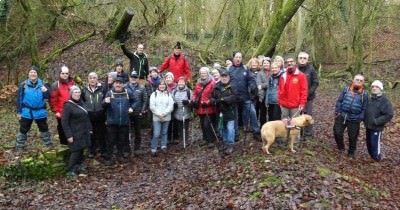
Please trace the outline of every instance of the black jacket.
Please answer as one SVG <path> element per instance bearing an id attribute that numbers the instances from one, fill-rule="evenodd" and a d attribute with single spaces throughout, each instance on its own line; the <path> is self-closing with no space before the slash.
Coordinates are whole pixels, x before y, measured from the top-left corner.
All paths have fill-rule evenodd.
<path id="1" fill-rule="evenodd" d="M 312 64 L 308 64 L 305 66 L 298 66 L 299 70 L 305 74 L 307 78 L 308 86 L 308 95 L 307 100 L 312 100 L 315 98 L 316 94 L 316 89 L 318 88 L 319 84 L 319 79 L 317 74 Z"/>
<path id="2" fill-rule="evenodd" d="M 136 84 L 129 83 L 126 85 L 126 89 L 131 91 L 132 92 L 136 102 L 134 105 L 133 110 L 133 115 L 138 115 L 147 111 L 148 104 L 149 98 L 147 94 L 147 90 L 142 86 L 136 83 Z"/>
<path id="3" fill-rule="evenodd" d="M 236 96 L 237 94 L 235 90 L 231 85 L 230 83 L 226 84 L 221 83 L 223 82 L 218 82 L 215 87 L 213 92 L 212 93 L 212 103 L 216 104 L 217 109 L 219 114 L 222 113 L 223 115 L 223 120 L 226 121 L 230 121 L 235 120 L 235 114 L 236 104 L 238 100 Z"/>
<path id="4" fill-rule="evenodd" d="M 365 118 L 365 121 L 364 121 L 366 128 L 374 130 L 382 131 L 384 127 L 385 124 L 391 120 L 394 114 L 393 115 L 393 110 L 392 105 L 388 99 L 383 93 L 382 95 L 378 96 L 371 96 L 370 100 L 368 101 Z"/>
<path id="5" fill-rule="evenodd" d="M 140 79 L 147 79 L 147 76 L 149 72 L 149 68 L 147 55 L 145 53 L 141 54 L 139 54 L 135 52 L 133 53 L 126 48 L 124 44 L 121 44 L 121 49 L 122 49 L 124 54 L 129 58 L 130 62 L 130 67 L 129 71 L 131 72 L 133 69 L 138 72 L 138 75 Z"/>
<path id="6" fill-rule="evenodd" d="M 100 83 L 98 83 L 96 87 L 97 88 L 93 90 L 87 86 L 82 89 L 82 93 L 81 98 L 84 104 L 84 106 L 89 113 L 90 118 L 92 122 L 95 121 L 105 121 L 105 111 L 102 105 L 102 102 L 106 93 L 107 89 L 107 88 Z"/>
<path id="7" fill-rule="evenodd" d="M 92 131 L 92 128 L 88 113 L 82 106 L 84 104 L 80 103 L 80 104 L 70 100 L 65 102 L 61 121 L 63 130 L 67 139 L 73 136 L 73 143 L 68 145 L 71 151 L 77 151 L 90 146 L 90 131 Z"/>

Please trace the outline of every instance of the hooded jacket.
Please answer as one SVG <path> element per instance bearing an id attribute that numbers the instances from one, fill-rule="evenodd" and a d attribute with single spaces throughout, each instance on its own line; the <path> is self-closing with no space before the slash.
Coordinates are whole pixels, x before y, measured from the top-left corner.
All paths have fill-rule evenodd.
<path id="1" fill-rule="evenodd" d="M 288 109 L 297 108 L 301 105 L 304 106 L 307 102 L 307 97 L 308 93 L 307 88 L 307 79 L 305 75 L 301 71 L 297 69 L 292 73 L 286 72 L 282 74 L 279 81 L 278 98 L 278 104 L 283 107 Z"/>
<path id="2" fill-rule="evenodd" d="M 49 98 L 49 90 L 42 92 L 41 89 L 44 85 L 43 81 L 38 78 L 35 84 L 30 80 L 26 80 L 20 83 L 18 90 L 17 103 L 17 113 L 21 115 L 21 117 L 29 119 L 40 119 L 45 118 L 49 115 L 46 109 L 46 103 L 45 99 Z"/>
<path id="3" fill-rule="evenodd" d="M 72 79 L 71 79 L 66 80 L 68 81 L 59 80 L 55 82 L 51 85 L 50 94 L 50 106 L 53 113 L 60 113 L 62 116 L 64 104 L 67 100 L 71 99 L 70 98 L 70 87 L 76 84 L 75 83 Z"/>
<path id="4" fill-rule="evenodd" d="M 179 78 L 183 76 L 184 77 L 189 81 L 191 81 L 191 77 L 192 77 L 190 68 L 188 62 L 183 54 L 180 54 L 178 57 L 173 54 L 169 56 L 168 56 L 161 65 L 160 68 L 160 72 L 162 72 L 167 69 L 174 75 L 174 82 L 178 83 Z"/>
<path id="5" fill-rule="evenodd" d="M 338 114 L 342 114 L 340 115 L 344 116 L 345 120 L 354 121 L 360 122 L 364 120 L 365 115 L 365 111 L 368 103 L 368 93 L 364 90 L 362 89 L 359 91 L 352 90 L 351 85 L 345 87 L 340 94 L 336 102 L 335 111 Z"/>
<path id="6" fill-rule="evenodd" d="M 174 106 L 174 102 L 171 95 L 167 90 L 163 91 L 157 90 L 151 94 L 150 99 L 150 110 L 152 111 L 153 115 L 153 121 L 161 121 L 161 118 L 157 115 L 164 114 L 164 121 L 170 121 L 171 119 L 171 114 L 173 110 Z"/>
<path id="7" fill-rule="evenodd" d="M 105 117 L 105 111 L 102 105 L 103 100 L 105 95 L 106 95 L 107 89 L 100 83 L 98 83 L 95 89 L 91 89 L 89 85 L 83 88 L 81 98 L 84 105 L 89 114 L 91 121 L 103 121 L 104 123 Z"/>
<path id="8" fill-rule="evenodd" d="M 135 105 L 135 99 L 132 93 L 128 90 L 124 88 L 120 92 L 116 92 L 114 88 L 113 88 L 106 94 L 105 98 L 109 97 L 111 98 L 111 102 L 106 104 L 103 100 L 103 107 L 107 108 L 106 109 L 107 117 L 107 125 L 127 126 L 129 123 L 129 118 L 128 116 L 129 112 L 129 108 L 133 108 Z"/>
<path id="9" fill-rule="evenodd" d="M 365 127 L 369 129 L 374 130 L 382 131 L 384 127 L 384 125 L 390 121 L 393 117 L 394 114 L 392 105 L 386 96 L 386 95 L 383 94 L 378 96 L 376 95 L 371 96 L 371 97 L 368 101 L 365 117 Z"/>
<path id="10" fill-rule="evenodd" d="M 308 95 L 307 100 L 312 100 L 315 98 L 316 94 L 316 89 L 317 89 L 319 85 L 319 81 L 318 76 L 312 64 L 307 64 L 304 66 L 299 66 L 299 70 L 305 74 L 307 78 L 308 90 Z"/>
<path id="11" fill-rule="evenodd" d="M 149 67 L 147 55 L 145 53 L 139 54 L 136 52 L 132 53 L 132 52 L 128 50 L 124 44 L 121 44 L 121 49 L 122 49 L 124 54 L 129 58 L 130 62 L 130 73 L 133 69 L 138 72 L 138 77 L 141 79 L 146 79 L 148 74 L 149 74 Z"/>
<path id="12" fill-rule="evenodd" d="M 233 65 L 229 68 L 228 72 L 230 77 L 230 83 L 234 88 L 237 92 L 237 98 L 238 102 L 243 102 L 248 101 L 254 99 L 257 95 L 257 86 L 256 82 L 255 75 L 250 71 L 242 64 L 238 66 Z"/>

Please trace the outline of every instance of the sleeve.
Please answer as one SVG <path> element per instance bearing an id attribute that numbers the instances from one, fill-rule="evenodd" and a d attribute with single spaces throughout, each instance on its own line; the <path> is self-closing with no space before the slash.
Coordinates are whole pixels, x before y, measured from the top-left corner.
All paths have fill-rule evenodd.
<path id="1" fill-rule="evenodd" d="M 147 91 L 144 87 L 142 90 L 141 98 L 142 96 L 142 107 L 141 112 L 145 112 L 148 106 L 148 101 L 149 99 Z"/>
<path id="2" fill-rule="evenodd" d="M 16 105 L 17 109 L 17 113 L 20 114 L 22 113 L 22 105 L 24 93 L 24 82 L 22 82 L 19 86 L 18 88 L 17 97 Z"/>
<path id="3" fill-rule="evenodd" d="M 161 64 L 159 69 L 160 73 L 162 72 L 169 67 L 169 62 L 170 56 L 168 56 L 168 58 L 167 56 L 162 64 Z"/>
<path id="4" fill-rule="evenodd" d="M 256 77 L 256 82 L 257 86 L 260 86 L 260 84 L 262 89 L 266 89 L 268 85 L 268 78 L 262 78 L 267 76 L 263 73 L 259 72 Z"/>
<path id="5" fill-rule="evenodd" d="M 43 85 L 45 88 L 46 86 L 47 92 L 46 90 L 43 94 L 43 99 L 48 99 L 50 96 L 50 88 L 47 83 L 47 86 L 45 82 Z"/>
<path id="6" fill-rule="evenodd" d="M 171 113 L 174 109 L 174 101 L 171 95 L 171 93 L 168 97 L 168 106 L 166 110 L 166 114 L 167 114 Z"/>
<path id="7" fill-rule="evenodd" d="M 128 91 L 129 101 L 130 107 L 133 109 L 135 109 L 135 107 L 138 107 L 138 103 L 139 103 L 138 99 L 134 96 L 133 92 L 129 90 L 126 91 Z"/>
<path id="8" fill-rule="evenodd" d="M 277 101 L 280 106 L 281 104 L 281 100 L 283 96 L 285 83 L 284 78 L 285 75 L 282 75 L 279 79 L 278 90 L 278 94 Z"/>
<path id="9" fill-rule="evenodd" d="M 64 106 L 63 114 L 61 120 L 62 127 L 64 131 L 65 135 L 65 136 L 67 139 L 73 136 L 72 134 L 72 130 L 71 129 L 70 124 L 71 108 L 70 103 L 66 103 Z"/>
<path id="10" fill-rule="evenodd" d="M 300 105 L 301 105 L 305 106 L 307 102 L 308 92 L 308 82 L 306 77 L 305 74 L 300 74 L 302 75 L 301 78 L 300 100 Z"/>
<path id="11" fill-rule="evenodd" d="M 341 107 L 341 105 L 343 101 L 344 97 L 347 87 L 345 87 L 339 95 L 337 101 L 336 99 L 335 110 L 336 113 L 340 113 L 342 112 Z"/>
<path id="12" fill-rule="evenodd" d="M 319 85 L 319 80 L 318 75 L 313 67 L 311 65 L 311 75 L 310 73 L 311 77 L 311 84 L 309 92 L 312 96 L 314 94 Z"/>
<path id="13" fill-rule="evenodd" d="M 49 101 L 50 107 L 53 113 L 61 112 L 61 110 L 59 110 L 57 106 L 58 102 L 58 85 L 57 83 L 59 82 L 55 81 L 57 82 L 53 83 L 50 89 L 50 99 Z"/>
<path id="14" fill-rule="evenodd" d="M 106 103 L 105 100 L 105 98 L 110 97 L 111 97 L 111 91 L 108 91 L 105 96 L 102 102 L 102 106 L 105 108 L 109 107 L 110 105 L 110 103 Z"/>
<path id="15" fill-rule="evenodd" d="M 228 96 L 224 97 L 223 96 L 223 101 L 224 101 L 228 104 L 232 104 L 236 103 L 237 98 L 236 96 L 237 94 L 234 88 L 232 88 L 232 94 Z"/>
<path id="16" fill-rule="evenodd" d="M 365 114 L 368 102 L 369 99 L 368 94 L 365 90 L 362 97 L 363 97 L 363 99 L 362 110 L 358 118 L 359 120 L 364 121 L 365 117 Z"/>
<path id="17" fill-rule="evenodd" d="M 147 76 L 149 73 L 149 64 L 147 56 L 146 57 L 144 65 L 144 70 L 146 73 Z"/>
<path id="18" fill-rule="evenodd" d="M 378 125 L 383 125 L 389 122 L 393 117 L 394 116 L 393 107 L 390 101 L 385 97 L 385 102 L 384 106 L 381 109 L 381 115 L 378 117 L 374 119 L 374 124 Z"/>
<path id="19" fill-rule="evenodd" d="M 126 48 L 125 44 L 122 44 L 120 45 L 123 52 L 129 59 L 132 59 L 134 55 L 133 54 L 133 53 Z"/>
<path id="20" fill-rule="evenodd" d="M 192 78 L 192 74 L 190 68 L 189 63 L 185 58 L 184 69 L 184 74 L 187 80 L 190 82 Z"/>

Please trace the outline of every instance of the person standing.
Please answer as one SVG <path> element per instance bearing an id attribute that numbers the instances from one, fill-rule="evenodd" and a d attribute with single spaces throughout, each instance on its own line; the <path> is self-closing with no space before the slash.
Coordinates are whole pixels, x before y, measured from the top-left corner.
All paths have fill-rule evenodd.
<path id="1" fill-rule="evenodd" d="M 70 89 L 70 100 L 66 101 L 64 107 L 63 115 L 61 120 L 63 129 L 68 142 L 68 146 L 70 150 L 70 154 L 67 169 L 67 176 L 72 177 L 76 177 L 78 173 L 86 174 L 86 168 L 83 163 L 84 161 L 84 149 L 90 146 L 90 136 L 92 132 L 92 127 L 90 121 L 89 115 L 87 110 L 83 107 L 84 105 L 80 98 L 81 96 L 81 90 L 76 86 L 72 86 Z"/>
<path id="2" fill-rule="evenodd" d="M 190 82 L 192 77 L 191 71 L 189 66 L 189 62 L 186 59 L 182 52 L 181 42 L 177 42 L 174 49 L 174 53 L 166 58 L 159 68 L 160 69 L 160 73 L 166 70 L 167 69 L 173 74 L 174 78 L 174 82 L 178 82 L 178 78 L 182 77 L 182 76 L 186 78 L 186 80 Z"/>
<path id="3" fill-rule="evenodd" d="M 92 124 L 93 132 L 91 136 L 91 144 L 89 148 L 89 152 L 88 157 L 90 158 L 94 158 L 98 149 L 103 157 L 105 154 L 106 146 L 105 137 L 106 133 L 105 116 L 105 111 L 102 105 L 102 102 L 106 93 L 107 89 L 104 85 L 98 82 L 98 77 L 95 72 L 91 72 L 88 76 L 88 85 L 82 89 L 81 97 L 85 108 L 88 112 L 91 124 Z"/>
<path id="4" fill-rule="evenodd" d="M 298 56 L 298 66 L 299 70 L 305 74 L 307 78 L 308 89 L 307 102 L 304 111 L 305 114 L 312 115 L 313 105 L 313 101 L 316 96 L 316 89 L 318 88 L 319 84 L 319 80 L 318 75 L 315 70 L 312 64 L 308 63 L 309 57 L 309 55 L 305 52 L 300 52 Z M 313 137 L 313 129 L 312 125 L 311 125 L 304 127 L 304 140 L 309 139 Z"/>
<path id="5" fill-rule="evenodd" d="M 118 77 L 122 78 L 123 84 L 127 84 L 129 82 L 129 78 L 127 73 L 125 73 L 124 68 L 123 60 L 121 59 L 117 59 L 115 62 L 115 72 L 117 73 L 116 77 Z"/>
<path id="6" fill-rule="evenodd" d="M 200 126 L 201 126 L 204 143 L 210 148 L 214 147 L 214 141 L 216 133 L 215 127 L 216 121 L 216 109 L 213 103 L 211 102 L 212 92 L 215 86 L 215 82 L 213 78 L 209 74 L 209 67 L 201 67 L 199 71 L 199 78 L 195 86 L 193 96 L 192 95 L 193 106 L 196 110 L 196 112 L 200 119 Z"/>
<path id="7" fill-rule="evenodd" d="M 134 155 L 137 156 L 143 154 L 143 151 L 141 150 L 142 134 L 142 122 L 146 116 L 149 98 L 146 90 L 143 86 L 139 84 L 138 79 L 139 81 L 139 76 L 138 72 L 132 70 L 130 77 L 130 83 L 126 85 L 126 89 L 133 93 L 133 97 L 134 97 L 136 102 L 132 112 L 129 117 L 130 119 L 130 136 L 132 140 L 134 137 Z"/>
<path id="8" fill-rule="evenodd" d="M 368 100 L 364 123 L 366 128 L 366 139 L 368 152 L 372 159 L 379 161 L 382 159 L 381 150 L 381 140 L 383 131 L 385 124 L 389 122 L 394 116 L 392 104 L 383 92 L 383 84 L 380 80 L 375 80 L 371 85 L 371 95 L 370 100 Z"/>
<path id="9" fill-rule="evenodd" d="M 17 96 L 17 117 L 20 125 L 16 140 L 16 147 L 17 151 L 21 151 L 25 149 L 27 138 L 27 134 L 31 127 L 33 121 L 35 121 L 39 129 L 41 138 L 43 142 L 46 147 L 51 148 L 53 145 L 48 127 L 47 121 L 48 113 L 46 109 L 46 99 L 49 98 L 49 91 L 42 80 L 38 78 L 38 67 L 32 65 L 29 70 L 28 75 L 28 79 L 20 83 L 19 86 Z"/>
<path id="10" fill-rule="evenodd" d="M 230 80 L 229 73 L 225 70 L 221 70 L 221 82 L 217 83 L 215 88 L 212 94 L 212 101 L 216 106 L 218 111 L 217 116 L 218 114 L 218 128 L 223 139 L 224 145 L 223 152 L 227 155 L 232 154 L 235 140 L 235 121 L 236 99 L 236 94 L 234 90 L 230 84 Z"/>
<path id="11" fill-rule="evenodd" d="M 338 98 L 336 102 L 335 109 L 335 120 L 333 129 L 334 135 L 338 150 L 342 153 L 345 149 L 344 140 L 344 132 L 347 127 L 347 131 L 349 139 L 349 143 L 348 156 L 354 159 L 357 144 L 357 140 L 359 135 L 360 125 L 361 121 L 363 121 L 365 116 L 365 112 L 368 102 L 368 93 L 364 89 L 363 82 L 364 84 L 364 76 L 357 74 L 350 85 L 344 87 Z"/>
<path id="12" fill-rule="evenodd" d="M 129 58 L 130 62 L 130 74 L 132 71 L 136 71 L 138 75 L 139 80 L 146 80 L 149 73 L 149 67 L 147 55 L 144 52 L 144 45 L 141 43 L 137 45 L 137 47 L 136 51 L 132 53 L 132 52 L 127 49 L 125 45 L 124 41 L 120 43 L 121 48 L 124 54 Z M 143 85 L 141 82 L 139 84 Z"/>
<path id="13" fill-rule="evenodd" d="M 238 130 L 238 114 L 241 113 L 243 124 L 246 128 L 253 132 L 253 138 L 257 140 L 261 140 L 260 133 L 260 126 L 257 120 L 257 118 L 254 101 L 257 95 L 257 87 L 256 80 L 252 72 L 249 71 L 242 63 L 242 54 L 239 52 L 235 52 L 233 55 L 233 64 L 228 70 L 230 78 L 231 84 L 236 91 L 237 89 L 238 110 L 241 110 L 241 112 L 236 111 L 237 119 L 235 123 L 235 130 Z"/>
<path id="14" fill-rule="evenodd" d="M 300 112 L 302 112 L 307 102 L 307 97 L 308 93 L 307 86 L 307 79 L 305 75 L 297 68 L 296 63 L 293 57 L 288 57 L 286 61 L 287 63 L 286 72 L 282 74 L 279 81 L 278 96 L 278 104 L 280 105 L 282 114 L 281 113 L 281 118 L 284 120 L 288 127 L 292 127 L 291 119 L 300 115 Z"/>
<path id="15" fill-rule="evenodd" d="M 133 113 L 133 107 L 135 107 L 135 99 L 132 93 L 125 88 L 123 83 L 124 79 L 121 77 L 117 77 L 113 83 L 113 87 L 106 95 L 103 101 L 103 106 L 106 110 L 107 124 L 107 137 L 106 146 L 105 165 L 109 166 L 113 165 L 112 157 L 114 149 L 115 144 L 117 148 L 118 161 L 125 164 L 128 160 L 130 148 L 129 141 L 129 113 Z"/>
<path id="16" fill-rule="evenodd" d="M 171 119 L 171 114 L 173 110 L 174 102 L 171 95 L 167 90 L 166 84 L 164 80 L 161 80 L 159 85 L 156 91 L 151 94 L 150 99 L 150 109 L 153 114 L 153 135 L 151 141 L 151 152 L 152 156 L 156 156 L 157 152 L 158 144 L 160 138 L 161 141 L 161 150 L 163 153 L 167 153 L 168 133 L 168 126 Z"/>
<path id="17" fill-rule="evenodd" d="M 70 99 L 70 87 L 71 87 L 76 84 L 70 76 L 69 68 L 65 65 L 60 68 L 62 69 L 61 70 L 59 76 L 59 80 L 55 82 L 51 85 L 50 94 L 50 106 L 53 113 L 54 113 L 57 120 L 57 130 L 59 135 L 60 143 L 61 144 L 68 145 L 68 143 L 64 133 L 64 131 L 61 124 L 61 119 L 63 111 L 64 103 L 68 100 Z"/>
<path id="18" fill-rule="evenodd" d="M 267 108 L 268 104 L 266 103 L 265 102 L 265 97 L 268 86 L 268 82 L 270 75 L 270 64 L 271 59 L 268 57 L 264 57 L 262 61 L 262 66 L 259 72 L 256 77 L 256 81 L 257 85 L 259 102 L 260 112 L 259 119 L 260 123 L 260 127 L 261 126 L 267 122 Z"/>
<path id="19" fill-rule="evenodd" d="M 275 62 L 271 64 L 271 74 L 268 79 L 267 84 L 265 99 L 264 101 L 268 108 L 268 120 L 270 121 L 281 120 L 281 109 L 278 103 L 278 94 L 279 82 L 280 78 L 283 73 L 283 71 L 279 69 L 279 64 Z"/>

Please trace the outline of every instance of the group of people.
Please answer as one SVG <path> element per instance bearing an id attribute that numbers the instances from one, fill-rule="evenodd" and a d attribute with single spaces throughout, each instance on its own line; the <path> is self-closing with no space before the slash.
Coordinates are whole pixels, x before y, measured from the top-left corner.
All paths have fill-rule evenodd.
<path id="1" fill-rule="evenodd" d="M 191 86 L 192 76 L 189 63 L 182 52 L 182 47 L 178 41 L 174 48 L 174 52 L 164 60 L 160 67 L 150 67 L 143 44 L 138 44 L 136 52 L 131 52 L 121 42 L 121 48 L 130 61 L 130 71 L 124 72 L 124 60 L 118 59 L 104 84 L 99 81 L 98 75 L 94 72 L 89 73 L 87 85 L 80 87 L 71 78 L 69 68 L 65 65 L 61 67 L 58 80 L 49 87 L 38 77 L 38 69 L 35 65 L 30 67 L 27 80 L 20 83 L 17 100 L 17 111 L 20 122 L 20 126 L 16 142 L 16 149 L 21 151 L 25 148 L 28 132 L 33 121 L 37 123 L 44 143 L 49 149 L 53 147 L 47 123 L 46 99 L 49 99 L 50 108 L 57 120 L 57 127 L 60 143 L 70 146 L 70 155 L 67 175 L 72 176 L 86 172 L 83 149 L 88 148 L 88 157 L 92 158 L 99 154 L 104 158 L 104 164 L 108 166 L 113 165 L 113 156 L 115 152 L 119 162 L 127 162 L 132 150 L 134 155 L 140 155 L 144 153 L 142 149 L 142 123 L 147 116 L 151 116 L 152 124 L 152 132 L 150 150 L 151 156 L 156 156 L 159 150 L 165 154 L 170 143 L 182 142 L 184 146 L 188 143 L 189 129 L 194 111 L 200 119 L 203 143 L 211 149 L 221 139 L 223 143 L 222 152 L 227 155 L 231 154 L 238 139 L 239 127 L 243 125 L 245 132 L 252 132 L 255 139 L 260 139 L 260 128 L 265 122 L 283 119 L 289 129 L 293 126 L 291 119 L 303 113 L 312 114 L 312 106 L 316 90 L 319 84 L 318 76 L 312 65 L 308 63 L 309 55 L 303 51 L 296 57 L 287 56 L 285 60 L 278 55 L 273 59 L 262 56 L 250 59 L 247 65 L 242 64 L 242 53 L 234 52 L 231 58 L 226 59 L 225 68 L 216 63 L 213 68 L 201 67 L 198 73 L 199 78 Z M 356 141 L 359 130 L 359 122 L 365 119 L 368 130 L 368 150 L 375 160 L 380 158 L 380 153 L 373 150 L 380 138 L 383 126 L 392 116 L 390 103 L 382 93 L 383 88 L 382 83 L 374 82 L 371 100 L 359 84 L 361 75 L 359 75 L 350 87 L 344 89 L 336 105 L 335 138 L 340 150 L 344 150 L 343 137 L 344 128 L 348 128 L 350 139 L 349 154 L 354 154 Z M 305 127 L 304 132 L 305 139 L 311 138 L 313 134 L 312 127 Z M 375 110 L 384 108 L 388 114 L 381 118 L 382 112 Z M 381 103 L 376 105 L 374 101 Z"/>

